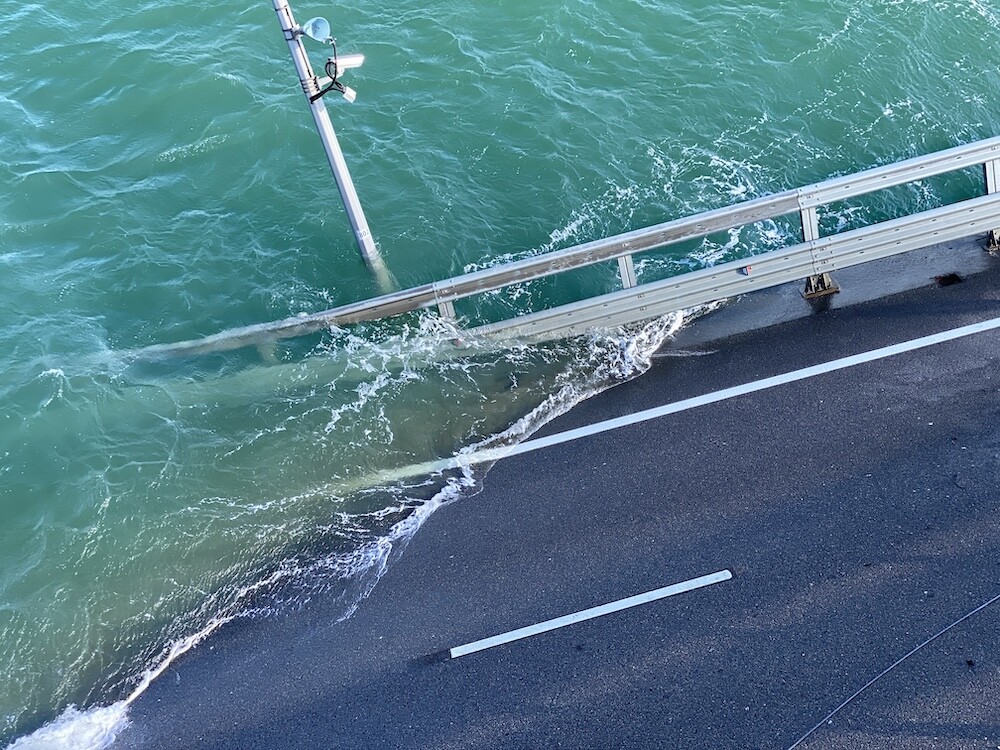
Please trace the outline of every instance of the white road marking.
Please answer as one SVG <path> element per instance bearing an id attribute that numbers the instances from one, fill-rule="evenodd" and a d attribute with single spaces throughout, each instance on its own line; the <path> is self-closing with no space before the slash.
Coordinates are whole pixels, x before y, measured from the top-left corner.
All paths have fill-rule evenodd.
<path id="1" fill-rule="evenodd" d="M 449 655 L 453 659 L 574 624 L 700 588 L 731 579 L 733 575 L 728 569 L 715 573 L 582 611 L 463 645 L 450 649 Z"/>
<path id="2" fill-rule="evenodd" d="M 365 486 L 435 473 L 451 469 L 469 467 L 535 451 L 707 405 L 867 363 L 895 356 L 982 333 L 1000 329 L 1000 317 L 850 356 L 722 390 L 599 422 L 544 437 L 526 440 L 512 445 L 468 451 L 443 459 L 405 466 L 380 474 L 377 479 L 368 480 Z"/>
<path id="3" fill-rule="evenodd" d="M 703 406 L 867 363 L 985 332 L 1000 329 L 1000 317 L 907 341 L 756 381 L 611 419 L 540 438 L 527 440 L 514 445 L 473 451 L 452 457 L 437 468 L 454 468 L 496 461 L 502 458 L 519 455 Z"/>

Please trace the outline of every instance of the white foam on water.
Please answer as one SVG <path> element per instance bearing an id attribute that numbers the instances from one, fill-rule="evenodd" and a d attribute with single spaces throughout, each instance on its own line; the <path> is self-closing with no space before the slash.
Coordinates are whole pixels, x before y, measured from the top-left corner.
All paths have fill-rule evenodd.
<path id="1" fill-rule="evenodd" d="M 341 619 L 349 618 L 377 584 L 393 559 L 399 556 L 426 520 L 439 508 L 476 490 L 479 486 L 472 467 L 486 468 L 503 456 L 503 447 L 524 441 L 551 420 L 565 413 L 577 404 L 617 383 L 633 378 L 650 368 L 656 350 L 685 323 L 685 314 L 677 313 L 652 321 L 629 334 L 592 336 L 587 348 L 589 361 L 595 366 L 585 380 L 566 383 L 528 413 L 499 433 L 466 447 L 450 458 L 399 468 L 392 473 L 396 479 L 457 469 L 460 476 L 451 478 L 431 499 L 416 506 L 410 514 L 392 526 L 386 535 L 370 542 L 354 552 L 347 561 L 341 556 L 333 556 L 322 564 L 344 576 L 345 572 L 362 582 Z M 387 475 L 380 475 L 381 482 L 391 478 Z"/>
<path id="2" fill-rule="evenodd" d="M 360 583 L 353 593 L 344 612 L 337 620 L 342 621 L 352 616 L 360 605 L 374 589 L 388 568 L 390 563 L 401 555 L 407 545 L 423 524 L 436 510 L 466 494 L 476 487 L 476 481 L 471 470 L 467 466 L 463 466 L 459 477 L 450 479 L 431 499 L 419 505 L 407 516 L 393 525 L 386 535 L 370 542 L 351 555 L 351 568 L 348 573 Z M 342 568 L 344 562 L 342 556 L 334 556 L 327 561 Z"/>
<path id="3" fill-rule="evenodd" d="M 30 734 L 15 740 L 5 750 L 106 750 L 129 724 L 128 709 L 176 660 L 196 647 L 221 627 L 246 613 L 233 607 L 230 614 L 213 617 L 208 624 L 196 633 L 172 643 L 164 649 L 158 662 L 144 672 L 127 698 L 108 706 L 97 706 L 82 711 L 74 705 L 68 706 L 58 718 Z M 350 617 L 382 577 L 393 557 L 398 555 L 424 522 L 434 511 L 465 493 L 476 482 L 467 468 L 460 477 L 450 480 L 442 490 L 392 527 L 387 535 L 374 540 L 348 556 L 335 555 L 315 567 L 337 568 L 340 577 L 355 577 L 362 584 L 340 619 Z M 258 591 L 271 588 L 281 580 L 299 574 L 298 570 L 281 565 L 271 575 L 241 589 L 235 597 L 236 602 L 242 602 Z"/>
<path id="4" fill-rule="evenodd" d="M 681 325 L 684 316 L 674 315 L 655 321 L 625 334 L 594 334 L 583 348 L 573 376 L 535 408 L 501 432 L 466 448 L 451 458 L 407 467 L 369 477 L 371 487 L 390 485 L 408 476 L 438 476 L 444 470 L 457 471 L 430 499 L 417 504 L 386 531 L 346 554 L 338 552 L 304 566 L 287 561 L 256 582 L 239 589 L 199 631 L 166 645 L 152 665 L 138 676 L 128 697 L 110 705 L 80 709 L 71 704 L 58 718 L 7 746 L 7 750 L 106 750 L 129 724 L 129 707 L 176 661 L 204 641 L 222 626 L 237 618 L 266 610 L 252 609 L 248 603 L 257 593 L 272 591 L 281 582 L 316 574 L 349 583 L 340 620 L 351 616 L 424 523 L 437 509 L 476 490 L 484 468 L 497 459 L 476 460 L 492 449 L 521 442 L 546 423 L 592 395 L 648 369 L 655 351 Z M 420 330 L 424 337 L 437 341 L 436 331 Z M 401 507 L 383 509 L 386 514 L 407 510 Z M 46 376 L 59 376 L 58 371 L 49 371 Z"/>
<path id="5" fill-rule="evenodd" d="M 39 407 L 39 411 L 43 410 L 49 406 L 55 401 L 60 400 L 64 397 L 64 390 L 67 380 L 65 373 L 61 368 L 51 368 L 39 374 L 38 379 L 49 378 L 55 383 L 56 387 L 54 391 Z"/>
<path id="6" fill-rule="evenodd" d="M 128 726 L 127 710 L 128 705 L 125 700 L 106 707 L 98 707 L 83 711 L 78 710 L 75 706 L 70 706 L 55 720 L 31 734 L 14 741 L 6 750 L 103 750 L 111 745 L 122 730 Z"/>
<path id="7" fill-rule="evenodd" d="M 14 741 L 6 750 L 103 750 L 112 744 L 120 732 L 128 726 L 128 709 L 169 666 L 178 658 L 192 649 L 233 617 L 216 617 L 202 630 L 169 646 L 160 662 L 144 672 L 137 686 L 128 697 L 109 706 L 98 706 L 82 711 L 72 704 L 55 720 L 32 733 Z"/>
<path id="8" fill-rule="evenodd" d="M 155 160 L 159 162 L 172 162 L 212 150 L 223 144 L 228 140 L 228 136 L 222 135 L 212 135 L 193 143 L 170 148 L 159 155 Z"/>
<path id="9" fill-rule="evenodd" d="M 19 738 L 8 746 L 6 750 L 106 750 L 129 724 L 128 709 L 171 664 L 202 642 L 222 626 L 236 618 L 239 614 L 229 614 L 212 618 L 207 625 L 197 632 L 168 645 L 155 665 L 145 670 L 127 698 L 108 706 L 97 706 L 81 711 L 74 705 L 68 706 L 58 718 L 29 735 Z M 237 602 L 290 574 L 286 569 L 280 568 L 267 578 L 242 588 L 236 596 Z"/>

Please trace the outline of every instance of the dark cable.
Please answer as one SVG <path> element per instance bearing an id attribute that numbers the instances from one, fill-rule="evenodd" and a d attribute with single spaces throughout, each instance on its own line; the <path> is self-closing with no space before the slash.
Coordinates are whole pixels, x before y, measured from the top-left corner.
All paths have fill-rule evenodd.
<path id="1" fill-rule="evenodd" d="M 330 42 L 334 55 L 325 62 L 325 75 L 331 79 L 330 83 L 316 94 L 310 97 L 310 102 L 314 102 L 333 90 L 335 90 L 342 94 L 345 93 L 345 86 L 338 81 L 337 56 L 337 48 L 335 39 L 331 38 Z"/>

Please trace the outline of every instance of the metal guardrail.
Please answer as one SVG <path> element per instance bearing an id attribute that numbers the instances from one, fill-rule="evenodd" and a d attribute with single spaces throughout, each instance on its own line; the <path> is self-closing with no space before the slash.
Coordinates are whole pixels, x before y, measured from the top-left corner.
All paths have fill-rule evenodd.
<path id="1" fill-rule="evenodd" d="M 834 271 L 867 262 L 988 231 L 1000 222 L 1000 192 L 975 199 L 778 250 L 688 273 L 682 276 L 642 285 L 639 289 L 624 290 L 469 330 L 469 336 L 485 336 L 496 339 L 525 338 L 558 338 L 581 334 L 596 327 L 607 328 L 698 307 L 732 297 Z"/>
<path id="2" fill-rule="evenodd" d="M 617 260 L 624 290 L 469 330 L 471 335 L 553 337 L 581 333 L 589 327 L 608 327 L 718 300 L 939 242 L 1000 228 L 1000 202 L 994 197 L 1000 188 L 1000 136 L 981 141 L 836 178 L 557 251 L 319 312 L 227 331 L 199 340 L 152 346 L 132 353 L 142 358 L 223 351 L 274 340 L 305 335 L 337 326 L 384 318 L 436 306 L 443 317 L 455 318 L 454 301 L 606 261 Z M 637 285 L 632 258 L 634 254 L 797 213 L 801 216 L 803 243 L 788 248 L 649 284 Z M 978 165 L 984 167 L 986 199 L 980 198 L 821 239 L 817 209 L 829 204 Z M 750 262 L 754 268 L 752 275 L 737 275 Z"/>

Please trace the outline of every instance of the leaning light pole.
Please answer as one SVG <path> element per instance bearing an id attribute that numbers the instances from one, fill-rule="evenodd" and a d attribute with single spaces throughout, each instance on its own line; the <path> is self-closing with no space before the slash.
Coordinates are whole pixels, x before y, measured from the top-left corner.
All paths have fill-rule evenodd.
<path id="1" fill-rule="evenodd" d="M 296 68 L 302 89 L 307 99 L 356 239 L 362 258 L 375 275 L 382 292 L 392 288 L 391 278 L 375 243 L 322 97 L 331 91 L 338 91 L 349 101 L 354 102 L 356 93 L 339 81 L 340 74 L 347 69 L 358 67 L 364 62 L 364 55 L 337 56 L 335 42 L 330 33 L 330 24 L 323 18 L 313 18 L 301 26 L 297 24 L 287 0 L 273 0 L 273 5 Z M 326 63 L 326 77 L 316 77 L 302 41 L 303 36 L 333 45 L 334 54 Z"/>

